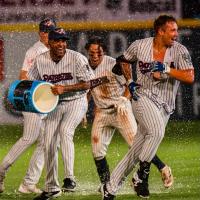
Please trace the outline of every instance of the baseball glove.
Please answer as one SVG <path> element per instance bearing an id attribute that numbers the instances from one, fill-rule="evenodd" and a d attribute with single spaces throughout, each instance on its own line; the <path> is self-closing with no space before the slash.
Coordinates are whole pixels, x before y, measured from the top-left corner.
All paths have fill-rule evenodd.
<path id="1" fill-rule="evenodd" d="M 120 63 L 126 63 L 131 64 L 131 61 L 129 61 L 123 56 L 125 55 L 120 55 L 122 56 L 118 56 L 116 59 L 116 63 L 113 68 L 112 71 L 114 74 L 121 76 L 122 75 L 122 71 Z"/>
<path id="2" fill-rule="evenodd" d="M 90 89 L 92 89 L 102 84 L 110 82 L 109 81 L 107 77 L 108 76 L 102 76 L 104 77 L 95 78 L 97 79 L 90 80 Z"/>
<path id="3" fill-rule="evenodd" d="M 120 63 L 116 63 L 112 69 L 112 72 L 117 75 L 121 76 L 122 74 L 122 72 Z"/>
<path id="4" fill-rule="evenodd" d="M 129 100 L 125 97 L 124 96 L 120 96 L 118 99 L 118 102 L 113 106 L 116 108 L 117 112 L 118 113 L 122 115 L 125 115 L 127 112 L 128 108 L 128 104 Z"/>

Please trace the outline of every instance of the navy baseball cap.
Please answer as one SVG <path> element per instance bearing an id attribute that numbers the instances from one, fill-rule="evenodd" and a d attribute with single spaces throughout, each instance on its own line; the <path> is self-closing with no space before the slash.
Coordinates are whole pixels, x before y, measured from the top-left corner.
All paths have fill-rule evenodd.
<path id="1" fill-rule="evenodd" d="M 39 31 L 42 32 L 49 32 L 55 29 L 56 27 L 56 22 L 52 19 L 50 18 L 46 18 L 40 22 L 39 27 Z"/>
<path id="2" fill-rule="evenodd" d="M 69 40 L 68 34 L 66 32 L 63 28 L 55 28 L 55 29 L 49 32 L 48 39 L 51 40 L 57 40 L 61 39 L 65 40 Z"/>

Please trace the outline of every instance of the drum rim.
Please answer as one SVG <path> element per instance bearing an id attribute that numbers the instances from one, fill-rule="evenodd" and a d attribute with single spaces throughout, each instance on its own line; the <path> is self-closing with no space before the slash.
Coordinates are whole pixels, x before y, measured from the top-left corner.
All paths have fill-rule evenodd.
<path id="1" fill-rule="evenodd" d="M 51 112 L 57 107 L 59 100 L 59 95 L 55 95 L 57 99 L 56 98 L 56 102 L 54 106 L 54 107 L 47 112 L 43 112 L 39 110 L 34 101 L 32 101 L 33 105 L 38 112 L 42 114 L 47 114 Z M 48 82 L 42 81 L 41 82 L 41 83 L 36 86 L 32 94 L 32 97 L 34 97 L 34 95 L 38 87 L 40 87 L 42 85 L 48 85 L 53 86 L 53 84 Z"/>
<path id="2" fill-rule="evenodd" d="M 7 97 L 8 101 L 12 103 L 13 105 L 14 103 L 14 99 L 11 97 L 15 96 L 13 94 L 15 90 L 17 85 L 21 82 L 20 80 L 16 80 L 14 81 L 13 81 L 8 89 L 8 93 Z"/>

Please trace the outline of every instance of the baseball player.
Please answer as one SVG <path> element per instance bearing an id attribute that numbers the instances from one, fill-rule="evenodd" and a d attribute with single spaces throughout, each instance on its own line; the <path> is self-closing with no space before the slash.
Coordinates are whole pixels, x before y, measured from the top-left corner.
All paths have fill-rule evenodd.
<path id="1" fill-rule="evenodd" d="M 4 189 L 3 180 L 5 177 L 6 172 L 9 168 L 26 149 L 31 146 L 34 142 L 38 141 L 36 149 L 32 157 L 30 162 L 29 167 L 22 183 L 19 188 L 19 192 L 24 193 L 41 193 L 42 191 L 35 186 L 38 182 L 43 168 L 44 163 L 43 142 L 43 134 L 41 129 L 42 125 L 42 119 L 40 114 L 31 113 L 27 112 L 23 112 L 24 119 L 23 136 L 16 142 L 8 153 L 3 160 L 0 166 L 0 192 L 3 192 Z M 36 57 L 42 53 L 48 51 L 48 32 L 54 29 L 56 25 L 53 19 L 47 18 L 40 22 L 39 27 L 39 36 L 40 40 L 33 45 L 26 53 L 24 61 L 23 66 L 20 72 L 20 79 L 23 80 L 28 79 L 27 75 L 28 71 L 32 68 Z"/>
<path id="2" fill-rule="evenodd" d="M 95 117 L 93 122 L 91 138 L 93 155 L 98 174 L 100 179 L 101 183 L 105 183 L 109 180 L 110 176 L 109 166 L 107 162 L 106 157 L 107 150 L 112 138 L 116 128 L 117 128 L 129 146 L 131 146 L 132 143 L 137 130 L 137 126 L 135 118 L 132 111 L 130 99 L 130 94 L 126 85 L 126 80 L 121 76 L 113 75 L 112 70 L 113 66 L 116 64 L 116 60 L 109 56 L 104 55 L 105 48 L 106 48 L 101 38 L 96 36 L 92 36 L 88 41 L 85 47 L 88 53 L 89 57 L 89 63 L 92 68 L 96 78 L 100 77 L 105 76 L 109 79 L 109 83 L 101 85 L 90 91 L 92 95 L 96 106 L 95 111 Z"/>
<path id="3" fill-rule="evenodd" d="M 135 118 L 132 112 L 132 108 L 129 99 L 130 93 L 123 89 L 127 89 L 126 82 L 123 76 L 118 76 L 112 73 L 112 69 L 115 64 L 117 60 L 105 55 L 104 54 L 106 47 L 101 37 L 92 36 L 88 41 L 85 47 L 88 53 L 89 57 L 89 63 L 93 70 L 96 77 L 106 76 L 110 79 L 109 83 L 100 86 L 93 89 L 91 92 L 96 105 L 96 113 L 92 129 L 92 144 L 93 154 L 98 174 L 100 178 L 101 183 L 106 183 L 110 177 L 110 173 L 106 158 L 106 154 L 108 146 L 109 145 L 116 127 L 120 132 L 129 146 L 130 147 L 132 145 L 137 129 Z M 170 168 L 166 165 L 156 156 L 155 156 L 152 161 L 158 168 L 161 173 L 162 178 L 164 182 L 165 187 L 169 187 L 169 184 L 173 184 L 173 179 L 169 177 Z M 128 63 L 128 67 L 130 70 L 130 66 Z"/>
<path id="4" fill-rule="evenodd" d="M 142 86 L 136 91 L 135 88 L 136 84 L 131 80 L 133 79 L 128 80 L 129 88 L 132 94 L 138 96 L 137 100 L 132 101 L 133 112 L 138 122 L 138 131 L 134 139 L 133 144 L 123 159 L 119 163 L 111 174 L 110 181 L 102 187 L 103 200 L 113 200 L 117 191 L 119 190 L 125 177 L 131 172 L 138 162 L 140 162 L 140 167 L 132 179 L 135 190 L 138 196 L 145 198 L 149 198 L 148 180 L 149 172 L 152 158 L 153 158 L 164 136 L 166 126 L 169 118 L 175 108 L 175 99 L 180 82 L 184 82 L 190 84 L 194 82 L 194 71 L 190 56 L 186 47 L 175 41 L 178 36 L 178 29 L 176 20 L 174 17 L 166 15 L 160 15 L 154 22 L 155 37 L 137 40 L 131 44 L 129 48 L 125 51 L 123 55 L 118 58 L 119 62 L 137 61 L 137 83 Z M 127 79 L 130 78 L 124 73 Z M 117 68 L 115 65 L 114 72 Z"/>
<path id="5" fill-rule="evenodd" d="M 95 82 L 90 81 L 95 76 L 88 64 L 86 57 L 79 53 L 72 50 L 66 49 L 68 37 L 66 32 L 61 28 L 57 28 L 49 33 L 49 43 L 50 51 L 43 53 L 37 57 L 33 68 L 28 72 L 32 80 L 44 80 L 55 84 L 51 91 L 56 95 L 60 95 L 59 105 L 57 107 L 53 112 L 49 113 L 45 120 L 45 154 L 46 172 L 45 191 L 39 196 L 34 199 L 37 200 L 45 200 L 62 195 L 61 194 L 58 179 L 58 168 L 56 160 L 57 142 L 58 134 L 60 137 L 60 145 L 64 162 L 65 176 L 64 183 L 62 187 L 63 191 L 74 191 L 76 186 L 74 178 L 74 147 L 73 138 L 75 129 L 81 121 L 85 114 L 88 108 L 87 97 L 87 89 L 94 86 Z"/>

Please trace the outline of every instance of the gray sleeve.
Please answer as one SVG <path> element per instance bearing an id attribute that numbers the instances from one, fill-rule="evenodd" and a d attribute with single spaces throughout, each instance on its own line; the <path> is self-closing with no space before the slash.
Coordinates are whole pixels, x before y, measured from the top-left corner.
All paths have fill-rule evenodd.
<path id="1" fill-rule="evenodd" d="M 126 80 L 124 76 L 123 75 L 119 76 L 120 75 L 113 74 L 118 82 L 121 84 L 119 85 L 125 85 L 126 84 Z"/>
<path id="2" fill-rule="evenodd" d="M 29 49 L 26 53 L 23 64 L 22 69 L 22 70 L 27 71 L 29 71 L 33 65 L 34 63 L 35 57 L 36 59 L 37 54 L 35 50 L 34 51 L 32 47 L 31 49 Z"/>
<path id="3" fill-rule="evenodd" d="M 37 62 L 35 61 L 33 65 L 28 72 L 27 77 L 28 75 L 29 80 L 41 80 L 41 79 L 37 66 Z"/>
<path id="4" fill-rule="evenodd" d="M 178 64 L 177 62 L 178 69 L 186 70 L 187 69 L 193 69 L 193 65 L 192 62 L 191 57 L 186 47 L 182 45 L 179 47 L 178 56 Z"/>

